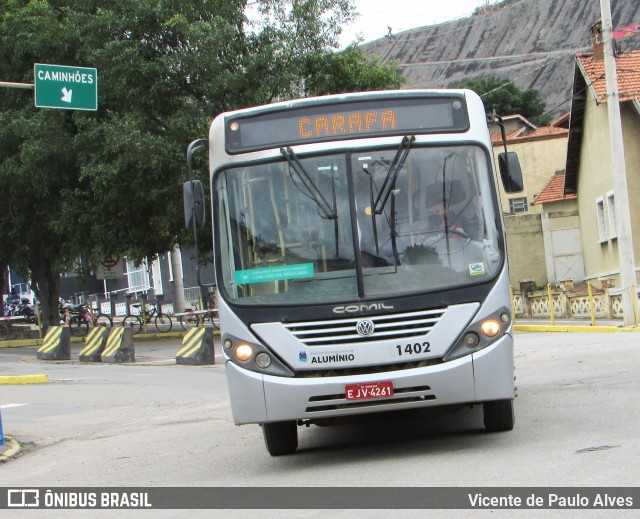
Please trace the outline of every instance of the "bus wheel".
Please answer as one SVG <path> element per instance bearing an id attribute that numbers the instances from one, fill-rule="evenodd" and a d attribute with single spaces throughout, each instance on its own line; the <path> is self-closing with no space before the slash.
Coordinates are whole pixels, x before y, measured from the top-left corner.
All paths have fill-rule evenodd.
<path id="1" fill-rule="evenodd" d="M 496 432 L 512 430 L 515 422 L 513 400 L 510 399 L 506 400 L 488 401 L 483 403 L 484 421 L 485 428 L 489 432 Z"/>
<path id="2" fill-rule="evenodd" d="M 273 422 L 261 424 L 266 447 L 271 456 L 276 456 L 294 453 L 298 445 L 297 425 L 295 421 L 286 421 L 284 422 Z"/>

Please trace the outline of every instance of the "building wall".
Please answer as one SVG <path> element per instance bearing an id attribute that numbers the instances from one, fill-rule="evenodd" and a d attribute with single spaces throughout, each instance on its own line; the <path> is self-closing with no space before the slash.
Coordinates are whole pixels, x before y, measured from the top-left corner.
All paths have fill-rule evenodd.
<path id="1" fill-rule="evenodd" d="M 588 280 L 613 279 L 616 286 L 620 287 L 618 246 L 617 239 L 611 236 L 616 234 L 612 226 L 611 214 L 607 201 L 608 194 L 612 193 L 614 184 L 609 137 L 608 112 L 606 104 L 598 106 L 590 95 L 585 110 L 585 127 L 580 159 L 580 170 L 578 180 L 579 206 L 581 221 L 586 275 Z M 630 211 L 632 224 L 632 234 L 635 234 L 634 249 L 636 258 L 640 258 L 640 209 L 636 201 L 640 199 L 640 150 L 637 143 L 640 142 L 640 115 L 627 103 L 621 110 Z M 597 204 L 599 198 L 603 199 L 603 211 L 606 230 L 605 239 L 600 240 Z"/>
<path id="2" fill-rule="evenodd" d="M 547 276 L 544 244 L 540 214 L 529 215 L 505 216 L 505 229 L 507 236 L 507 249 L 511 284 L 514 288 L 519 286 L 519 282 L 525 280 L 533 280 L 539 287 L 547 284 Z"/>
<path id="3" fill-rule="evenodd" d="M 539 193 L 549 180 L 557 171 L 564 170 L 566 162 L 568 134 L 563 135 L 528 139 L 524 138 L 508 142 L 508 150 L 517 153 L 523 174 L 524 184 L 524 189 L 522 193 L 506 194 L 500 184 L 500 198 L 503 212 L 510 213 L 510 206 L 509 199 L 527 197 L 528 213 L 542 213 L 542 205 L 532 205 L 535 195 Z M 497 158 L 499 153 L 504 151 L 502 144 L 493 146 L 496 160 L 496 171 L 498 171 Z"/>
<path id="4" fill-rule="evenodd" d="M 630 212 L 636 269 L 636 277 L 640 278 L 638 274 L 640 265 L 640 154 L 640 112 L 640 102 L 635 107 L 629 103 L 625 103 L 622 108 L 622 123 L 624 139 L 625 159 Z"/>

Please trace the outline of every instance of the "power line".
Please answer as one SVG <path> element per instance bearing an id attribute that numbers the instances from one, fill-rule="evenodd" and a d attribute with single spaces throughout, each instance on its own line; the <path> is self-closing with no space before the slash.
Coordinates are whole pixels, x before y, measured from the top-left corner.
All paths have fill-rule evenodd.
<path id="1" fill-rule="evenodd" d="M 563 58 L 564 54 L 552 60 L 547 62 L 540 66 L 533 69 L 532 70 L 521 75 L 516 78 L 509 80 L 512 84 L 526 76 L 536 72 L 553 63 Z M 480 97 L 483 97 L 489 94 L 506 87 L 510 83 L 505 83 L 505 84 L 495 88 L 481 95 Z M 553 110 L 554 110 L 568 101 L 564 100 L 561 104 L 556 106 Z M 574 51 L 572 50 L 566 50 L 566 54 L 572 53 L 573 55 Z M 547 112 L 540 117 L 547 115 L 552 112 Z"/>
<path id="2" fill-rule="evenodd" d="M 561 55 L 560 57 L 569 53 L 574 53 L 584 49 L 588 46 L 585 45 L 577 48 L 552 51 L 538 52 L 523 54 L 495 56 L 490 56 L 478 58 L 463 58 L 450 60 L 418 62 L 400 63 L 395 66 L 400 67 L 404 67 L 435 66 L 457 64 L 465 64 L 512 60 L 523 60 L 529 58 L 533 61 L 545 57 L 557 55 Z"/>

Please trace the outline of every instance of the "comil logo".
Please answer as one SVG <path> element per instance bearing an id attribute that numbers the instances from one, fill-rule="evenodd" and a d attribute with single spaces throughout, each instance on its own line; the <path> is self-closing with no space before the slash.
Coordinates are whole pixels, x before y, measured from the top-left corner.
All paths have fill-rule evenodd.
<path id="1" fill-rule="evenodd" d="M 32 507 L 38 508 L 40 504 L 39 499 L 39 489 L 8 489 L 7 500 L 7 507 L 17 507 L 21 508 Z"/>
<path id="2" fill-rule="evenodd" d="M 350 305 L 346 305 L 338 306 L 333 308 L 333 312 L 337 314 L 364 312 L 375 310 L 390 310 L 395 307 L 392 305 L 387 305 L 381 302 L 377 302 L 375 303 L 356 304 Z"/>

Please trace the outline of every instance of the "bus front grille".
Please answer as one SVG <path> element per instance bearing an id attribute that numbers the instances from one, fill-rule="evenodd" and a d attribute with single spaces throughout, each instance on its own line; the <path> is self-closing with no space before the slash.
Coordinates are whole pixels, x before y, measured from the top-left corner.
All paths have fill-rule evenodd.
<path id="1" fill-rule="evenodd" d="M 308 347 L 338 345 L 373 342 L 402 339 L 426 335 L 435 326 L 445 313 L 445 308 L 393 314 L 381 314 L 364 317 L 356 317 L 330 320 L 283 323 L 284 327 L 303 344 Z"/>

